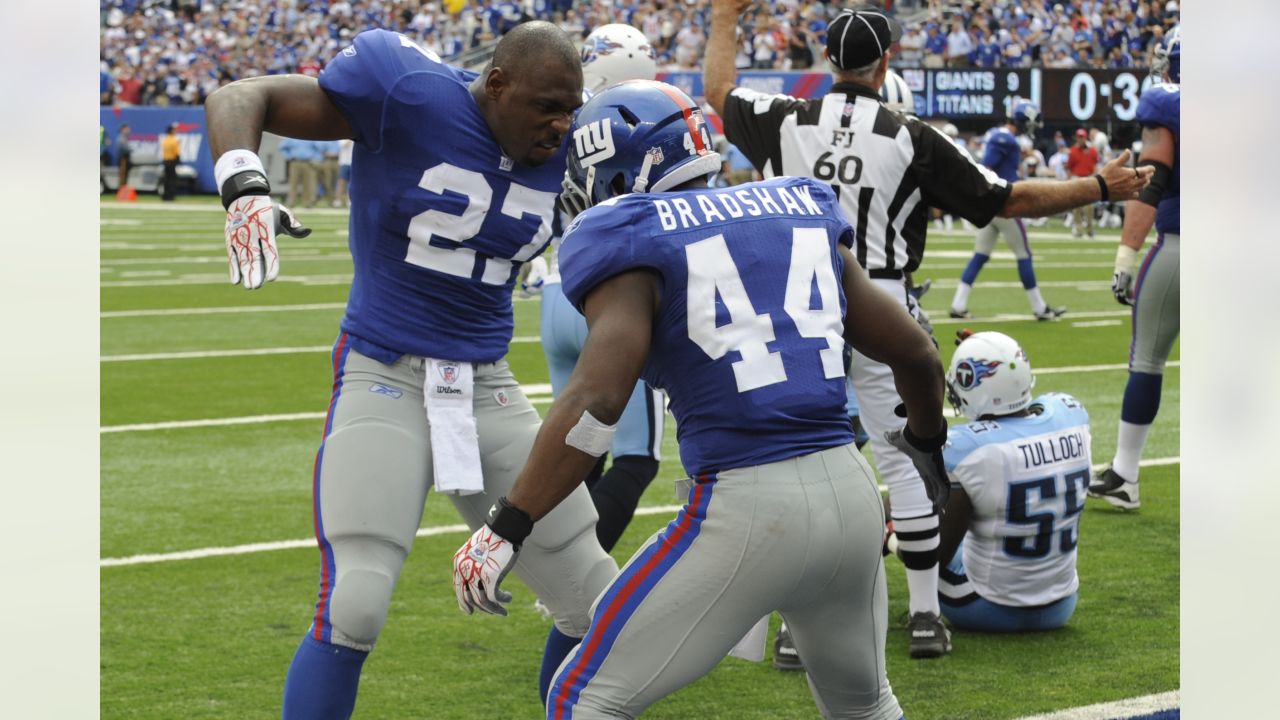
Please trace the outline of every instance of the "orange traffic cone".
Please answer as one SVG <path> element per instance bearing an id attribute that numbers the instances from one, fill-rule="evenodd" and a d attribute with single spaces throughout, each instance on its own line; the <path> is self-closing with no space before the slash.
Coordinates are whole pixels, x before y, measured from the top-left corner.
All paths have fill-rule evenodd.
<path id="1" fill-rule="evenodd" d="M 137 191 L 132 185 L 123 185 L 118 191 L 116 195 L 116 200 L 120 202 L 133 202 L 137 200 Z"/>

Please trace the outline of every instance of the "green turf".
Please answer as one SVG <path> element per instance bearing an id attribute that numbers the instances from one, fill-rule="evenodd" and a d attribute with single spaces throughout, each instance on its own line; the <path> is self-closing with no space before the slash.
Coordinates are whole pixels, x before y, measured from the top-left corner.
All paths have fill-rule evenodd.
<path id="1" fill-rule="evenodd" d="M 888 638 L 888 672 L 910 718 L 1006 718 L 1174 689 L 1179 686 L 1178 506 L 1179 464 L 1144 468 L 1142 511 L 1123 514 L 1091 499 L 1082 520 L 1080 552 L 1081 597 L 1075 617 L 1062 632 L 1014 637 L 957 634 L 954 654 L 928 663 L 907 659 L 905 630 L 895 621 Z M 101 569 L 101 712 L 109 718 L 253 718 L 278 716 L 283 673 L 311 614 L 316 592 L 318 554 L 308 548 Z M 156 209 L 154 203 L 103 206 L 101 351 L 104 357 L 330 346 L 337 332 L 351 270 L 345 254 L 345 217 L 331 212 L 304 217 L 317 233 L 283 249 L 283 279 L 253 293 L 225 284 L 218 208 L 211 199 L 198 199 L 205 210 Z M 101 437 L 101 553 L 104 558 L 310 538 L 311 470 L 323 420 L 309 419 L 105 433 Z M 509 580 L 517 596 L 510 618 L 466 617 L 458 613 L 450 585 L 449 559 L 463 532 L 420 538 L 396 588 L 390 620 L 363 674 L 358 718 L 521 718 L 539 716 L 534 688 L 546 622 L 532 610 L 529 590 Z M 1038 369 L 1124 364 L 1128 354 L 1128 317 L 1108 292 L 1113 243 L 1039 237 L 1031 230 L 1045 298 L 1072 308 L 1062 323 L 1036 323 L 1031 318 L 1011 257 L 998 249 L 970 300 L 976 320 L 949 321 L 945 310 L 972 245 L 968 233 L 930 234 L 930 260 L 917 276 L 937 281 L 923 303 L 935 319 L 946 358 L 956 329 L 998 329 L 1018 337 Z M 101 425 L 105 426 L 324 411 L 332 382 L 326 351 L 102 362 Z M 651 708 L 645 718 L 816 718 L 802 675 L 777 673 L 769 665 L 727 659 L 709 676 Z M 1112 453 L 1126 373 L 1122 369 L 1041 374 L 1036 391 L 1069 391 L 1084 401 L 1093 421 L 1093 460 L 1104 463 Z M 1179 456 L 1179 370 L 1168 371 L 1161 412 L 1145 455 L 1151 459 Z M 675 504 L 671 481 L 683 474 L 669 423 L 662 471 L 640 503 L 647 508 Z M 538 343 L 516 342 L 509 359 L 520 382 L 548 382 Z M 281 312 L 112 316 L 123 311 L 306 305 L 337 306 Z M 671 518 L 663 513 L 637 516 L 614 553 L 621 561 Z M 906 611 L 905 581 L 900 563 L 888 561 L 892 620 Z M 516 338 L 537 336 L 537 300 L 516 302 Z M 425 528 L 458 523 L 449 502 L 432 496 L 423 515 Z"/>

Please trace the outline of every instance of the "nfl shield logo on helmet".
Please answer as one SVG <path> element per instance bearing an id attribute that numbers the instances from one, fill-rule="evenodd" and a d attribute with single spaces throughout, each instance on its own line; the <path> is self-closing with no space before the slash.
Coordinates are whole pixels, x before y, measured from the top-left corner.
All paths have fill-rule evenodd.
<path id="1" fill-rule="evenodd" d="M 438 368 L 442 381 L 447 384 L 452 384 L 459 378 L 459 368 L 457 364 L 453 363 L 441 363 Z"/>
<path id="2" fill-rule="evenodd" d="M 654 146 L 647 151 L 651 161 L 655 165 L 661 164 L 665 159 L 661 147 Z"/>

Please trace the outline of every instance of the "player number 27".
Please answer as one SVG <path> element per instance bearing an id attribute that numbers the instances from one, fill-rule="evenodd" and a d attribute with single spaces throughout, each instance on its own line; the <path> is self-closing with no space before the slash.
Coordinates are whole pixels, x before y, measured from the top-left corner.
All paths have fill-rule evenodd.
<path id="1" fill-rule="evenodd" d="M 737 352 L 741 358 L 732 364 L 738 391 L 743 392 L 786 381 L 787 377 L 780 351 L 769 351 L 768 344 L 776 340 L 775 325 L 770 313 L 757 314 L 722 233 L 686 246 L 688 273 L 687 297 L 688 337 L 715 361 L 731 352 Z M 840 309 L 839 291 L 826 232 L 820 228 L 793 228 L 791 254 L 783 307 L 801 337 L 824 339 L 827 345 L 818 351 L 826 379 L 843 377 L 843 321 Z M 716 311 L 717 294 L 730 317 L 727 324 L 717 326 Z M 812 292 L 816 286 L 820 302 L 818 309 L 813 309 Z"/>

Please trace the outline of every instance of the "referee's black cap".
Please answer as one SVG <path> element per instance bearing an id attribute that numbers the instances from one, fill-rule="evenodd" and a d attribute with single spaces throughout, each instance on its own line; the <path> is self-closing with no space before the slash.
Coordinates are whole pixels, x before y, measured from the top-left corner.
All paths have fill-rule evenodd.
<path id="1" fill-rule="evenodd" d="M 873 6 L 845 9 L 829 25 L 827 33 L 827 49 L 830 60 L 840 69 L 849 70 L 866 66 L 880 58 L 894 42 L 898 42 L 902 34 L 902 26 L 884 11 Z"/>

